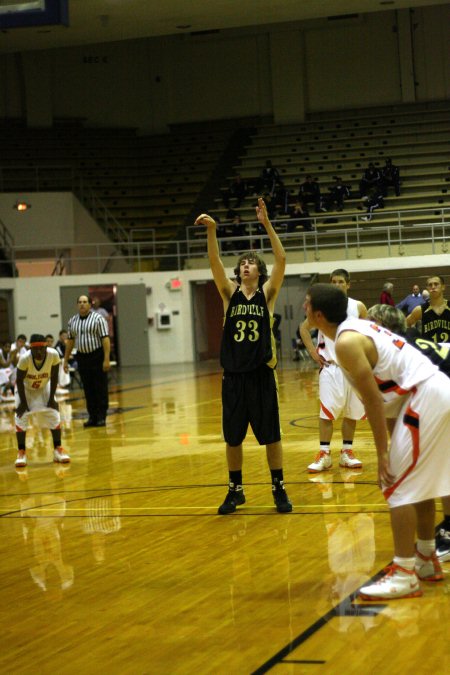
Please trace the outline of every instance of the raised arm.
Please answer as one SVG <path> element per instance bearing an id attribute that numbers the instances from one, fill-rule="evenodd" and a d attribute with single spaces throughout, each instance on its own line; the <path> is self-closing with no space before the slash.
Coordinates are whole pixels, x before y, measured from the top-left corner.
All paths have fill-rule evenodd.
<path id="1" fill-rule="evenodd" d="M 268 280 L 264 285 L 264 292 L 266 296 L 269 311 L 273 312 L 275 302 L 282 285 L 284 277 L 286 262 L 286 254 L 282 244 L 269 219 L 265 203 L 262 198 L 258 198 L 258 205 L 256 209 L 257 220 L 263 225 L 269 238 L 274 256 L 274 262 L 271 274 Z"/>
<path id="2" fill-rule="evenodd" d="M 210 265 L 214 281 L 224 303 L 225 310 L 237 285 L 227 277 L 224 266 L 220 257 L 216 231 L 216 223 L 212 217 L 207 214 L 201 214 L 195 221 L 195 225 L 204 225 L 207 230 L 207 248 Z"/>

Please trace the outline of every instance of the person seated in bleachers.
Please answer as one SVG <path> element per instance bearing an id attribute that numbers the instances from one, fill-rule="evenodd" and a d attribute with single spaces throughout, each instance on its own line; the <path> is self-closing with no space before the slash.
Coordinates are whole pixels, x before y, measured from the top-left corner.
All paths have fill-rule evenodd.
<path id="1" fill-rule="evenodd" d="M 274 197 L 271 193 L 265 192 L 263 195 L 263 199 L 264 199 L 269 217 L 270 220 L 274 219 L 276 216 L 277 207 L 276 209 L 276 201 Z M 258 224 L 264 233 L 265 231 L 264 229 L 259 222 Z"/>
<path id="2" fill-rule="evenodd" d="M 246 224 L 242 220 L 241 216 L 231 209 L 227 213 L 227 222 L 223 222 L 222 229 L 223 234 L 220 236 L 231 237 L 237 237 L 239 238 L 228 241 L 222 242 L 222 251 L 227 251 L 231 253 L 238 251 L 247 250 L 251 248 L 248 239 L 244 239 L 246 232 Z"/>
<path id="3" fill-rule="evenodd" d="M 281 179 L 280 174 L 277 168 L 273 166 L 271 160 L 267 160 L 265 166 L 262 170 L 258 178 L 256 186 L 256 192 L 260 194 L 265 191 L 269 193 L 272 197 L 277 184 L 281 184 L 283 183 Z"/>
<path id="4" fill-rule="evenodd" d="M 295 231 L 297 227 L 302 228 L 306 231 L 313 231 L 313 226 L 311 222 L 309 212 L 306 206 L 298 199 L 294 204 L 289 207 L 288 215 L 290 220 L 287 224 L 287 232 L 291 233 Z"/>
<path id="5" fill-rule="evenodd" d="M 400 172 L 398 167 L 392 163 L 392 161 L 389 157 L 386 161 L 385 166 L 381 170 L 381 185 L 384 198 L 388 193 L 387 186 L 393 186 L 395 195 L 400 197 Z"/>
<path id="6" fill-rule="evenodd" d="M 272 197 L 275 207 L 276 211 L 280 213 L 286 213 L 288 208 L 289 202 L 289 191 L 282 182 L 277 181 L 275 185 Z"/>
<path id="7" fill-rule="evenodd" d="M 345 199 L 349 198 L 351 193 L 351 186 L 344 184 L 341 177 L 335 177 L 335 182 L 333 186 L 329 187 L 329 194 L 324 197 L 323 205 L 326 210 L 332 210 L 334 205 L 336 205 L 336 211 L 342 211 L 343 209 Z"/>
<path id="8" fill-rule="evenodd" d="M 236 213 L 233 209 L 229 209 L 223 222 L 221 221 L 220 217 L 212 214 L 209 215 L 213 217 L 217 224 L 217 236 L 219 244 L 220 250 L 224 253 L 230 251 L 232 243 L 231 241 L 221 241 L 221 240 L 230 236 L 231 232 L 231 223 Z"/>
<path id="9" fill-rule="evenodd" d="M 372 218 L 373 211 L 380 208 L 384 208 L 384 200 L 380 184 L 372 189 L 367 195 L 363 197 L 363 203 L 366 208 L 366 216 L 362 216 L 362 220 L 366 221 L 370 221 Z"/>
<path id="10" fill-rule="evenodd" d="M 225 208 L 229 209 L 231 205 L 229 200 L 234 199 L 235 201 L 232 208 L 239 208 L 244 200 L 248 193 L 247 185 L 240 174 L 237 174 L 232 180 L 228 189 L 223 192 L 223 203 Z"/>
<path id="11" fill-rule="evenodd" d="M 379 170 L 375 166 L 371 161 L 368 166 L 364 171 L 359 185 L 360 193 L 360 197 L 362 198 L 368 194 L 371 190 L 379 188 L 381 183 L 381 175 Z"/>
<path id="12" fill-rule="evenodd" d="M 314 204 L 315 209 L 316 213 L 321 211 L 321 192 L 319 184 L 317 179 L 312 177 L 311 175 L 307 175 L 305 180 L 300 186 L 298 197 L 299 201 L 305 206 L 310 203 Z"/>

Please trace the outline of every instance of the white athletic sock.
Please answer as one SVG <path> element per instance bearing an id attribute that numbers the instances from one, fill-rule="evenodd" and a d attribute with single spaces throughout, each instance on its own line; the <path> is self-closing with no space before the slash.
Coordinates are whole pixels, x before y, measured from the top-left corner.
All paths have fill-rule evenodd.
<path id="1" fill-rule="evenodd" d="M 430 557 L 435 550 L 435 539 L 428 540 L 424 540 L 418 539 L 416 545 L 418 550 L 422 555 L 426 557 Z"/>
<path id="2" fill-rule="evenodd" d="M 404 569 L 409 571 L 413 571 L 415 568 L 415 557 L 409 558 L 405 558 L 397 556 L 396 555 L 393 559 L 394 564 L 398 565 Z M 401 570 L 398 572 L 401 574 Z"/>

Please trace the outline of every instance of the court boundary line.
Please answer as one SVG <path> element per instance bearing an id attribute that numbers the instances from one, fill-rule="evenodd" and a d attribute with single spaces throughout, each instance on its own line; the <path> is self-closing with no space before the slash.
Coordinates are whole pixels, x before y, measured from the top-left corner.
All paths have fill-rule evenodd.
<path id="1" fill-rule="evenodd" d="M 318 632 L 322 627 L 326 625 L 334 618 L 338 616 L 368 616 L 377 615 L 388 606 L 385 604 L 354 604 L 354 600 L 358 597 L 359 588 L 350 594 L 297 636 L 255 670 L 252 671 L 250 675 L 263 675 L 268 672 L 277 665 L 284 663 L 328 663 L 324 661 L 292 660 L 285 660 L 285 656 L 287 656 Z M 384 572 L 384 568 L 374 575 L 365 583 L 369 583 L 375 581 Z"/>

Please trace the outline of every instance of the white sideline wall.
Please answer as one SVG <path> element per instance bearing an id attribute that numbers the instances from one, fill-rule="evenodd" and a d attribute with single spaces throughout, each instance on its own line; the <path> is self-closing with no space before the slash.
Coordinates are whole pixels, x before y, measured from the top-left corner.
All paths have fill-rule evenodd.
<path id="1" fill-rule="evenodd" d="M 11 290 L 14 298 L 15 334 L 22 333 L 28 335 L 35 330 L 57 334 L 62 327 L 61 322 L 60 287 L 114 284 L 122 285 L 143 284 L 152 291 L 147 294 L 147 318 L 154 318 L 161 302 L 172 314 L 172 330 L 158 331 L 154 322 L 148 328 L 150 361 L 152 365 L 190 362 L 194 361 L 194 348 L 192 322 L 191 282 L 212 279 L 211 271 L 207 269 L 176 272 L 160 272 L 62 276 L 7 279 L 0 278 L 0 290 Z M 342 265 L 351 273 L 398 269 L 420 270 L 420 268 L 449 266 L 449 255 L 401 257 L 367 260 L 345 260 L 332 262 L 334 268 Z M 316 263 L 294 264 L 287 266 L 286 275 L 311 274 L 328 274 L 330 270 L 330 261 Z M 167 284 L 174 276 L 182 281 L 182 290 L 175 292 L 168 290 Z M 74 314 L 76 311 L 76 299 L 74 291 Z M 232 266 L 226 271 L 232 277 Z"/>

